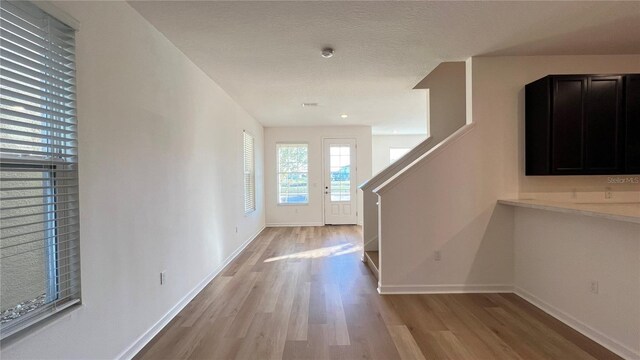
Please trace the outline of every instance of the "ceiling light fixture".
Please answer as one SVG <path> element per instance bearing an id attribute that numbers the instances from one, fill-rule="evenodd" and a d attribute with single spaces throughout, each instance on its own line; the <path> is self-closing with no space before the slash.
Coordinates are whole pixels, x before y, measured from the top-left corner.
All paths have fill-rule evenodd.
<path id="1" fill-rule="evenodd" d="M 318 105 L 318 103 L 302 103 L 302 107 L 317 107 Z"/>
<path id="2" fill-rule="evenodd" d="M 349 118 L 348 117 L 348 115 L 346 114 L 342 114 L 339 116 L 343 119 Z"/>
<path id="3" fill-rule="evenodd" d="M 328 48 L 323 48 L 321 54 L 323 58 L 331 58 L 334 54 L 334 49 L 332 48 L 326 47 Z"/>

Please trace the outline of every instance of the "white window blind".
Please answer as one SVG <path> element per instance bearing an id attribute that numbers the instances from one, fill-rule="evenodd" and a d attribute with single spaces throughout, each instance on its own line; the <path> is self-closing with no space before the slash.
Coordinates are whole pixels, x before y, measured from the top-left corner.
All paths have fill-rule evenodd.
<path id="1" fill-rule="evenodd" d="M 75 93 L 74 30 L 52 17 L 29 2 L 2 0 L 0 4 L 0 270 L 0 330 L 3 338 L 80 301 L 80 278 L 77 151 Z"/>
<path id="2" fill-rule="evenodd" d="M 244 209 L 245 213 L 253 212 L 256 208 L 255 181 L 255 164 L 254 137 L 245 131 L 243 132 L 244 174 Z"/>
<path id="3" fill-rule="evenodd" d="M 309 202 L 308 179 L 308 144 L 297 144 L 277 143 L 278 177 L 278 204 L 306 204 Z"/>

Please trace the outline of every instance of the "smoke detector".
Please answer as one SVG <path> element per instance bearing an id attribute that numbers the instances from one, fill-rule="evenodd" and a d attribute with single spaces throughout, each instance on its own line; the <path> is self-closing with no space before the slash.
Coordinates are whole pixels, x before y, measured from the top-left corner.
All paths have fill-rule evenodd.
<path id="1" fill-rule="evenodd" d="M 328 47 L 323 49 L 322 50 L 321 54 L 323 58 L 331 58 L 334 54 L 334 49 Z"/>

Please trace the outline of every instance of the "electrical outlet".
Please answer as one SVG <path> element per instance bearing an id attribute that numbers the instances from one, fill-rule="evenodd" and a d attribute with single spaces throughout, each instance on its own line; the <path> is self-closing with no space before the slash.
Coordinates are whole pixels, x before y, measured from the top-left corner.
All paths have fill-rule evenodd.
<path id="1" fill-rule="evenodd" d="M 164 285 L 166 282 L 166 270 L 160 273 L 160 285 Z"/>
<path id="2" fill-rule="evenodd" d="M 605 199 L 612 199 L 612 191 L 607 190 L 606 192 L 605 190 Z"/>
<path id="3" fill-rule="evenodd" d="M 594 280 L 593 279 L 590 283 L 590 289 L 591 293 L 596 294 L 600 293 L 599 292 L 599 286 L 598 281 Z"/>
<path id="4" fill-rule="evenodd" d="M 434 260 L 437 261 L 441 261 L 442 257 L 441 258 L 441 253 L 438 249 L 437 251 L 434 251 Z"/>

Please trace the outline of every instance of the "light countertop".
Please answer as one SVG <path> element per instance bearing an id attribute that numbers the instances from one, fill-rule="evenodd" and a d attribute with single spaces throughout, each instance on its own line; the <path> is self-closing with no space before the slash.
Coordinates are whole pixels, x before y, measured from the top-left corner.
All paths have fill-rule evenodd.
<path id="1" fill-rule="evenodd" d="M 613 220 L 636 223 L 640 224 L 640 203 L 581 203 L 557 202 L 546 200 L 524 199 L 507 199 L 505 200 L 498 200 L 498 204 L 559 212 L 604 218 Z"/>

